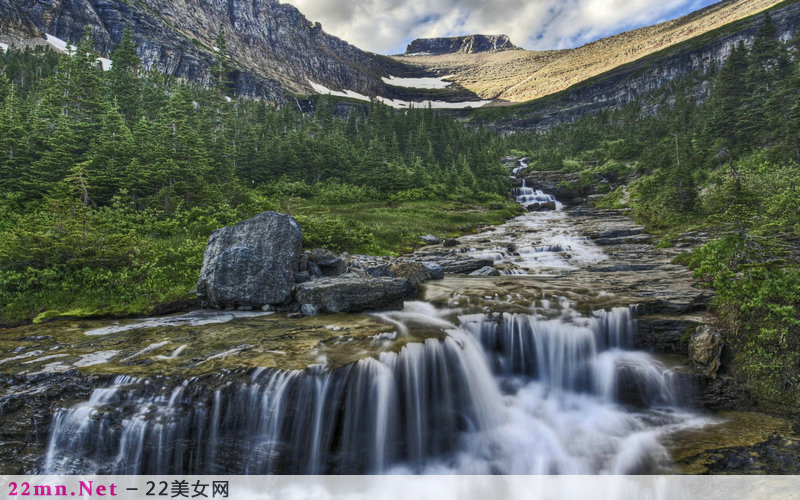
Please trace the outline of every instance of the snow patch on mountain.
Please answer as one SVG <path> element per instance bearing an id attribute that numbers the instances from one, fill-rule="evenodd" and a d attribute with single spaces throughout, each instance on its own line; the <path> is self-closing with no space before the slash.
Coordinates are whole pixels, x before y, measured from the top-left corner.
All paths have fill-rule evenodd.
<path id="1" fill-rule="evenodd" d="M 382 77 L 382 81 L 387 84 L 398 87 L 424 89 L 445 89 L 453 83 L 444 80 L 448 76 L 439 78 L 435 77 L 407 78 L 391 76 L 387 77 Z"/>

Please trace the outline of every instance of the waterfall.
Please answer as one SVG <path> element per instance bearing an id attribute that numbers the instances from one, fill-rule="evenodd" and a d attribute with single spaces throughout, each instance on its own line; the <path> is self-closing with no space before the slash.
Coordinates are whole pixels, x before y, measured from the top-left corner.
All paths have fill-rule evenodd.
<path id="1" fill-rule="evenodd" d="M 547 194 L 540 190 L 535 190 L 526 186 L 526 182 L 523 178 L 521 187 L 512 189 L 512 194 L 517 202 L 525 206 L 535 203 L 546 203 L 550 202 L 554 203 L 559 210 L 564 206 L 556 198 L 551 195 Z"/>
<path id="2" fill-rule="evenodd" d="M 502 375 L 522 375 L 538 381 L 553 390 L 592 394 L 611 402 L 619 402 L 643 406 L 670 405 L 677 401 L 673 381 L 674 375 L 649 354 L 624 350 L 631 347 L 636 326 L 631 308 L 616 307 L 610 310 L 595 311 L 590 317 L 575 317 L 566 322 L 563 318 L 546 319 L 524 314 L 473 315 L 462 317 L 463 327 L 477 338 L 486 351 L 495 373 Z"/>
<path id="3" fill-rule="evenodd" d="M 665 460 L 652 422 L 674 425 L 683 420 L 675 409 L 674 386 L 670 372 L 646 353 L 628 351 L 636 328 L 632 308 L 614 308 L 583 316 L 570 309 L 553 320 L 527 314 L 492 314 L 460 316 L 460 327 L 439 318 L 429 318 L 427 323 L 448 326 L 445 338 L 408 343 L 396 352 L 388 352 L 334 369 L 315 364 L 304 370 L 261 369 L 174 382 L 167 378 L 139 379 L 120 375 L 109 387 L 96 389 L 87 401 L 56 413 L 43 469 L 45 473 L 152 474 L 290 473 L 302 474 L 406 472 L 509 473 L 579 473 L 648 471 Z M 420 313 L 432 309 L 429 304 L 412 302 L 408 312 L 391 313 L 394 322 L 424 321 Z M 580 435 L 587 442 L 576 447 L 573 435 Z M 618 470 L 608 468 L 610 463 L 627 464 Z M 597 419 L 590 426 L 579 418 Z M 641 408 L 642 415 L 624 408 Z"/>
<path id="4" fill-rule="evenodd" d="M 56 414 L 44 466 L 46 473 L 72 473 L 90 470 L 106 474 L 205 473 L 377 473 L 398 462 L 419 469 L 429 460 L 455 451 L 463 433 L 478 432 L 496 425 L 502 399 L 477 342 L 462 331 L 454 328 L 443 341 L 433 339 L 405 345 L 399 353 L 385 352 L 378 359 L 368 358 L 332 371 L 317 365 L 301 371 L 257 370 L 245 381 L 224 381 L 233 375 L 222 375 L 210 381 L 187 380 L 173 387 L 164 381 L 118 377 L 111 386 L 95 390 L 88 401 Z"/>

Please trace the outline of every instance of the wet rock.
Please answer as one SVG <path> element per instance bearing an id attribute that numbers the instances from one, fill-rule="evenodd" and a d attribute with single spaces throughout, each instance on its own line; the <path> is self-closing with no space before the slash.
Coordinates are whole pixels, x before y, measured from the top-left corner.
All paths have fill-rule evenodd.
<path id="1" fill-rule="evenodd" d="M 721 366 L 721 360 L 724 344 L 721 333 L 713 327 L 707 325 L 703 325 L 697 329 L 690 339 L 688 348 L 690 357 L 696 369 L 710 378 L 715 378 Z"/>
<path id="2" fill-rule="evenodd" d="M 300 257 L 298 263 L 298 271 L 302 272 L 305 271 L 309 271 L 310 252 L 306 251 Z"/>
<path id="3" fill-rule="evenodd" d="M 266 212 L 231 226 L 222 228 L 212 233 L 204 253 L 204 259 L 197 286 L 197 296 L 211 307 L 220 308 L 235 306 L 261 306 L 265 304 L 280 304 L 290 298 L 301 250 L 302 233 L 298 224 L 292 217 L 274 212 Z"/>
<path id="4" fill-rule="evenodd" d="M 319 314 L 319 310 L 315 305 L 311 304 L 304 304 L 301 306 L 300 313 L 304 316 L 316 316 Z"/>
<path id="5" fill-rule="evenodd" d="M 0 427 L 2 434 L 0 441 L 0 470 L 5 474 L 29 475 L 41 473 L 42 460 L 46 451 L 47 439 L 53 416 L 57 414 L 59 409 L 70 405 L 76 400 L 83 400 L 97 387 L 108 382 L 110 377 L 81 374 L 77 369 L 64 372 L 44 374 L 36 376 L 14 377 L 0 376 Z"/>
<path id="6" fill-rule="evenodd" d="M 658 264 L 619 264 L 617 265 L 602 267 L 591 267 L 587 269 L 591 272 L 603 273 L 616 272 L 625 272 L 648 271 L 658 268 Z"/>
<path id="7" fill-rule="evenodd" d="M 738 381 L 734 377 L 720 375 L 713 379 L 706 378 L 707 383 L 701 390 L 697 398 L 696 403 L 700 406 L 713 411 L 732 410 L 744 410 L 754 408 L 754 403 L 747 389 Z"/>
<path id="8" fill-rule="evenodd" d="M 643 231 L 643 227 L 639 226 L 634 227 L 622 227 L 604 231 L 596 234 L 589 234 L 590 238 L 594 239 L 607 238 L 618 238 L 622 237 L 640 235 Z"/>
<path id="9" fill-rule="evenodd" d="M 551 211 L 556 210 L 556 203 L 551 201 L 552 202 L 547 202 L 541 203 L 541 210 L 544 211 Z"/>
<path id="10" fill-rule="evenodd" d="M 316 248 L 311 251 L 309 258 L 314 262 L 321 267 L 327 267 L 335 265 L 341 259 L 339 255 L 327 249 Z"/>
<path id="11" fill-rule="evenodd" d="M 415 290 L 407 278 L 338 277 L 337 278 L 324 278 L 300 284 L 296 287 L 294 295 L 297 302 L 303 305 L 311 304 L 317 307 L 319 311 L 332 313 L 343 312 L 357 312 L 381 309 L 401 309 L 403 305 L 403 299 Z"/>
<path id="12" fill-rule="evenodd" d="M 652 242 L 652 238 L 650 235 L 642 234 L 640 235 L 615 238 L 598 238 L 592 241 L 596 244 L 602 246 L 620 245 L 629 244 L 648 244 Z"/>
<path id="13" fill-rule="evenodd" d="M 453 255 L 451 256 L 444 256 L 435 260 L 436 263 L 442 268 L 445 273 L 462 274 L 467 274 L 487 266 L 492 266 L 494 260 L 488 259 L 477 259 L 464 256 Z"/>
<path id="14" fill-rule="evenodd" d="M 547 211 L 551 211 L 556 210 L 556 206 L 555 202 L 535 202 L 537 203 L 532 203 L 526 206 L 526 209 L 530 212 Z"/>
<path id="15" fill-rule="evenodd" d="M 401 262 L 391 266 L 389 269 L 395 276 L 408 279 L 412 286 L 416 288 L 423 282 L 431 279 L 432 277 L 430 272 L 426 266 L 419 262 Z"/>
<path id="16" fill-rule="evenodd" d="M 637 319 L 637 334 L 634 340 L 634 347 L 648 350 L 652 352 L 688 354 L 688 344 L 689 334 L 697 329 L 699 320 L 667 317 L 650 317 L 644 316 Z"/>
<path id="17" fill-rule="evenodd" d="M 430 279 L 434 279 L 435 280 L 443 278 L 445 272 L 443 268 L 440 264 L 433 262 L 421 262 L 427 269 L 430 275 Z"/>
<path id="18" fill-rule="evenodd" d="M 459 244 L 459 240 L 455 238 L 447 238 L 443 241 L 442 246 L 445 247 L 453 247 L 458 245 Z"/>
<path id="19" fill-rule="evenodd" d="M 311 276 L 314 277 L 321 277 L 323 276 L 321 268 L 314 262 L 309 260 L 308 265 L 308 270 Z"/>
<path id="20" fill-rule="evenodd" d="M 468 274 L 471 276 L 499 276 L 500 272 L 492 266 L 485 266 Z"/>
<path id="21" fill-rule="evenodd" d="M 764 441 L 748 446 L 740 446 L 708 450 L 705 455 L 705 465 L 709 473 L 720 474 L 748 474 L 795 475 L 800 473 L 800 441 L 794 438 L 775 435 Z"/>
<path id="22" fill-rule="evenodd" d="M 390 266 L 387 264 L 378 264 L 363 268 L 367 275 L 374 277 L 389 277 L 393 278 L 397 276 L 390 270 Z"/>
<path id="23" fill-rule="evenodd" d="M 290 312 L 288 313 L 287 314 L 287 318 L 292 319 L 298 319 L 303 317 L 301 316 L 303 316 L 301 312 Z"/>
<path id="24" fill-rule="evenodd" d="M 442 239 L 436 236 L 431 234 L 426 234 L 428 235 L 421 236 L 420 238 L 424 243 L 432 245 L 434 244 L 438 244 L 442 243 Z"/>

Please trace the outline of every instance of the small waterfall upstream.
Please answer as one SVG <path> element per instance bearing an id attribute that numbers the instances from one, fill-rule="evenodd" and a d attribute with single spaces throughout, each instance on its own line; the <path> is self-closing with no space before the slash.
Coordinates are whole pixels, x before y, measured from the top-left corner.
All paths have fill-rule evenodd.
<path id="1" fill-rule="evenodd" d="M 601 249 L 577 233 L 568 214 L 564 210 L 563 204 L 550 195 L 526 186 L 524 179 L 520 187 L 512 189 L 512 194 L 518 203 L 526 207 L 533 204 L 553 203 L 554 210 L 534 212 L 515 218 L 498 227 L 492 232 L 490 242 L 486 238 L 486 234 L 469 235 L 459 239 L 463 252 L 476 258 L 492 259 L 498 264 L 506 264 L 501 270 L 501 274 L 514 275 L 526 275 L 551 276 L 574 270 L 603 261 L 607 258 Z"/>
<path id="2" fill-rule="evenodd" d="M 320 363 L 301 370 L 259 369 L 186 379 L 117 377 L 109 386 L 95 390 L 87 401 L 59 411 L 54 417 L 43 467 L 45 473 L 155 474 L 284 473 L 300 474 L 363 473 L 552 474 L 622 474 L 670 472 L 671 463 L 659 439 L 669 432 L 707 422 L 681 404 L 687 392 L 679 377 L 648 353 L 631 350 L 636 332 L 635 307 L 616 307 L 580 314 L 575 304 L 561 297 L 556 307 L 543 298 L 541 307 L 530 306 L 530 313 L 480 313 L 438 309 L 426 302 L 408 302 L 404 311 L 372 315 L 396 330 L 384 339 L 386 351 L 334 369 Z M 570 229 L 563 211 L 527 214 L 495 230 L 490 246 L 469 251 L 478 254 L 496 248 L 496 261 L 513 260 L 521 273 L 537 274 L 568 269 L 604 259 L 603 252 Z M 548 196 L 522 185 L 514 194 L 521 203 L 551 201 Z M 419 341 L 398 342 L 428 327 L 432 337 Z M 480 235 L 461 239 L 468 247 Z"/>
<path id="3" fill-rule="evenodd" d="M 526 186 L 526 182 L 523 178 L 521 187 L 512 189 L 512 195 L 518 203 L 526 207 L 534 203 L 554 203 L 557 210 L 563 209 L 563 204 L 551 195 L 547 194 L 540 190 L 535 190 Z"/>

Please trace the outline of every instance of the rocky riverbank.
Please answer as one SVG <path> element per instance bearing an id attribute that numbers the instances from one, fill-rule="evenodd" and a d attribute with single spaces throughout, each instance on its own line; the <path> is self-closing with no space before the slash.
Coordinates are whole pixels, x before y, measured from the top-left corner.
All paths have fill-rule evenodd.
<path id="1" fill-rule="evenodd" d="M 682 472 L 751 472 L 767 470 L 777 461 L 788 464 L 776 470 L 790 470 L 794 436 L 790 420 L 740 412 L 753 406 L 746 393 L 725 371 L 724 343 L 709 325 L 708 292 L 693 286 L 689 271 L 670 262 L 686 248 L 660 249 L 621 211 L 598 210 L 581 205 L 563 210 L 530 213 L 477 234 L 435 241 L 402 258 L 338 254 L 319 249 L 301 251 L 296 237 L 289 238 L 291 254 L 285 260 L 298 266 L 282 277 L 262 278 L 283 288 L 284 298 L 258 298 L 249 304 L 227 299 L 216 304 L 229 310 L 207 310 L 147 320 L 70 321 L 8 329 L 0 333 L 0 420 L 0 462 L 5 473 L 41 472 L 56 415 L 68 420 L 93 389 L 110 385 L 122 387 L 120 397 L 155 405 L 164 419 L 213 400 L 216 388 L 231 398 L 230 387 L 250 387 L 267 369 L 271 385 L 283 372 L 321 385 L 334 372 L 334 380 L 360 380 L 388 370 L 418 370 L 416 355 L 424 355 L 433 368 L 441 346 L 465 346 L 466 337 L 453 344 L 454 328 L 480 338 L 495 371 L 536 375 L 514 361 L 518 349 L 563 348 L 577 356 L 548 366 L 547 377 L 566 377 L 548 390 L 587 390 L 581 359 L 591 351 L 595 370 L 613 361 L 614 370 L 597 372 L 597 378 L 612 380 L 608 396 L 620 405 L 605 408 L 644 425 L 664 426 L 658 433 Z M 375 287 L 377 296 L 387 299 L 384 283 L 399 283 L 403 311 L 386 310 L 401 304 L 387 302 L 382 311 L 369 314 L 325 313 L 339 309 L 360 310 L 365 302 L 359 286 Z M 222 234 L 229 243 L 206 253 L 230 259 L 229 269 L 253 264 L 250 240 Z M 98 419 L 113 419 L 111 428 L 126 428 L 133 402 L 114 409 L 95 403 Z M 589 330 L 603 333 L 591 349 L 565 343 L 569 335 L 579 339 Z M 219 299 L 215 286 L 250 283 L 246 278 L 220 281 L 206 273 L 205 292 Z M 262 217 L 291 235 L 297 233 L 290 219 L 277 214 Z M 522 396 L 512 379 L 500 379 L 500 385 L 514 401 Z M 181 402 L 161 408 L 153 389 Z M 686 409 L 699 407 L 731 413 L 686 415 Z M 534 335 L 529 346 L 502 343 L 522 335 Z M 225 461 L 230 470 L 246 470 L 247 462 Z M 744 432 L 754 422 L 761 422 L 764 432 Z M 657 405 L 667 403 L 677 408 L 663 413 Z M 608 350 L 611 344 L 634 350 Z M 568 416 L 557 411 L 553 423 Z M 255 263 L 269 273 L 277 268 Z"/>
<path id="2" fill-rule="evenodd" d="M 209 308 L 246 311 L 254 310 L 286 312 L 298 316 L 315 316 L 320 313 L 360 312 L 374 310 L 402 310 L 404 299 L 413 297 L 420 284 L 431 279 L 441 279 L 445 273 L 468 273 L 492 265 L 492 261 L 462 255 L 432 256 L 425 257 L 411 256 L 397 258 L 363 255 L 337 254 L 328 250 L 317 248 L 302 252 L 302 229 L 292 217 L 272 212 L 267 212 L 214 232 L 209 239 L 197 287 L 198 298 Z"/>

